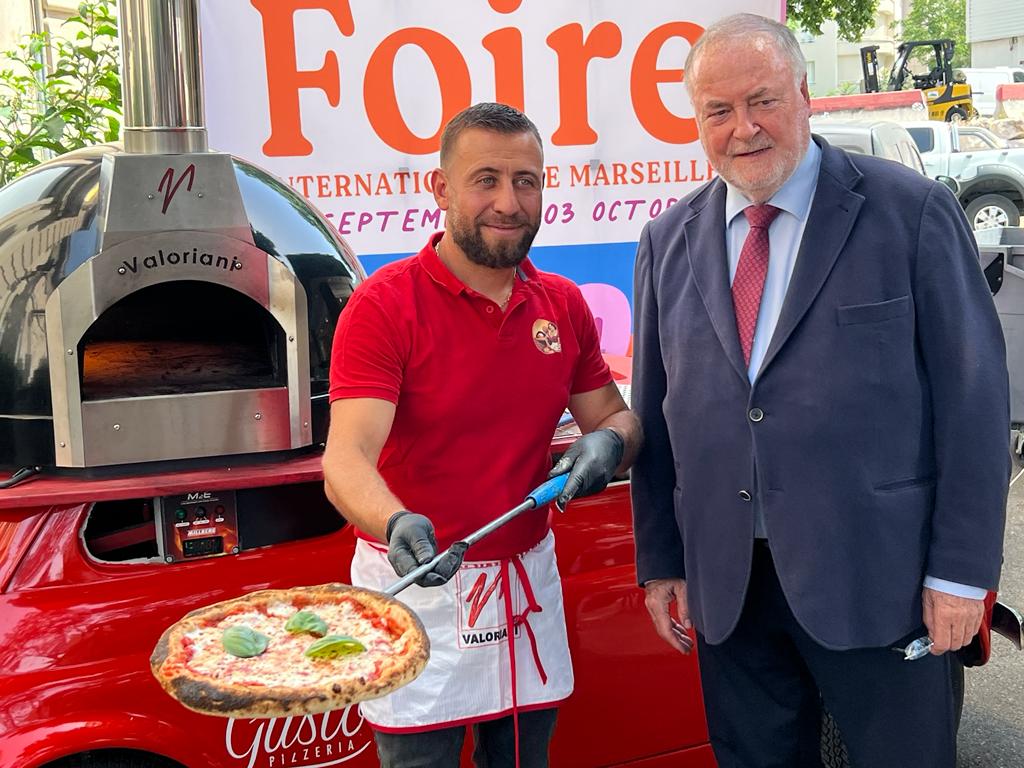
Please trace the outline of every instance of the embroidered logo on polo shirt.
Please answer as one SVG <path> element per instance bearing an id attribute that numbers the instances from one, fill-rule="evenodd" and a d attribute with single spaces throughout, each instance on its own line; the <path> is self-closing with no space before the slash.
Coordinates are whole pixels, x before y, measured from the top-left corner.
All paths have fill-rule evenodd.
<path id="1" fill-rule="evenodd" d="M 561 348 L 560 339 L 557 326 L 554 322 L 544 319 L 537 319 L 532 327 L 533 340 L 538 349 L 545 354 L 553 354 L 562 352 Z"/>

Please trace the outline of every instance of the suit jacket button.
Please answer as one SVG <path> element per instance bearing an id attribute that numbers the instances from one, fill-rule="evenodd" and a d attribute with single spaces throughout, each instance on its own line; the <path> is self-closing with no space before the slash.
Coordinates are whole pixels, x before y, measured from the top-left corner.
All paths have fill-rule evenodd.
<path id="1" fill-rule="evenodd" d="M 749 419 L 753 422 L 760 422 L 764 417 L 764 412 L 759 408 L 751 408 L 748 414 Z"/>
<path id="2" fill-rule="evenodd" d="M 751 495 L 748 491 L 744 489 L 739 491 L 738 494 L 739 498 L 744 501 L 751 501 Z"/>

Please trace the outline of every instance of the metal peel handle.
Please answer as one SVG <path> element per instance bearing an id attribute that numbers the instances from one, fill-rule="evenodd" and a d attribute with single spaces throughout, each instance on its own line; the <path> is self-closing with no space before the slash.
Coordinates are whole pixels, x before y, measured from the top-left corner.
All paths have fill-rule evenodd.
<path id="1" fill-rule="evenodd" d="M 450 548 L 439 553 L 429 561 L 421 565 L 383 591 L 393 597 L 412 584 L 419 578 L 430 571 L 452 550 L 460 549 L 464 551 L 470 546 L 504 525 L 525 511 L 539 507 L 552 501 L 564 488 L 568 477 L 567 473 L 551 479 L 534 489 L 522 503 L 467 536 L 463 539 L 452 544 Z"/>

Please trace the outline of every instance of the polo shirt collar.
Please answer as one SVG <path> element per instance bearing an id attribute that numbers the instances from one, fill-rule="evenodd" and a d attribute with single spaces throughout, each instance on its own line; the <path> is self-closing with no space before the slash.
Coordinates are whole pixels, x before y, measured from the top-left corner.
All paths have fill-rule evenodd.
<path id="1" fill-rule="evenodd" d="M 437 252 L 437 246 L 445 234 L 443 231 L 433 234 L 418 256 L 420 262 L 427 273 L 433 280 L 454 295 L 458 295 L 463 292 L 468 290 L 466 285 L 454 275 L 441 260 Z M 534 281 L 538 273 L 527 256 L 519 266 L 515 277 L 524 282 Z"/>

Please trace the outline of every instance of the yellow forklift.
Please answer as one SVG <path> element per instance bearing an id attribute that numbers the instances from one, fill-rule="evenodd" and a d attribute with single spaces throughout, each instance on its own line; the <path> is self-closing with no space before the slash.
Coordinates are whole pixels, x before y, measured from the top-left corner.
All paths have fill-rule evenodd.
<path id="1" fill-rule="evenodd" d="M 950 39 L 902 42 L 898 47 L 885 91 L 897 91 L 914 88 L 922 90 L 927 101 L 930 119 L 942 121 L 965 120 L 977 114 L 972 101 L 971 87 L 966 82 L 954 81 L 952 62 L 955 43 Z M 878 46 L 868 46 L 860 49 L 865 93 L 881 92 L 878 74 Z M 916 74 L 911 71 L 910 59 L 915 49 L 932 47 L 934 66 L 926 72 Z"/>

